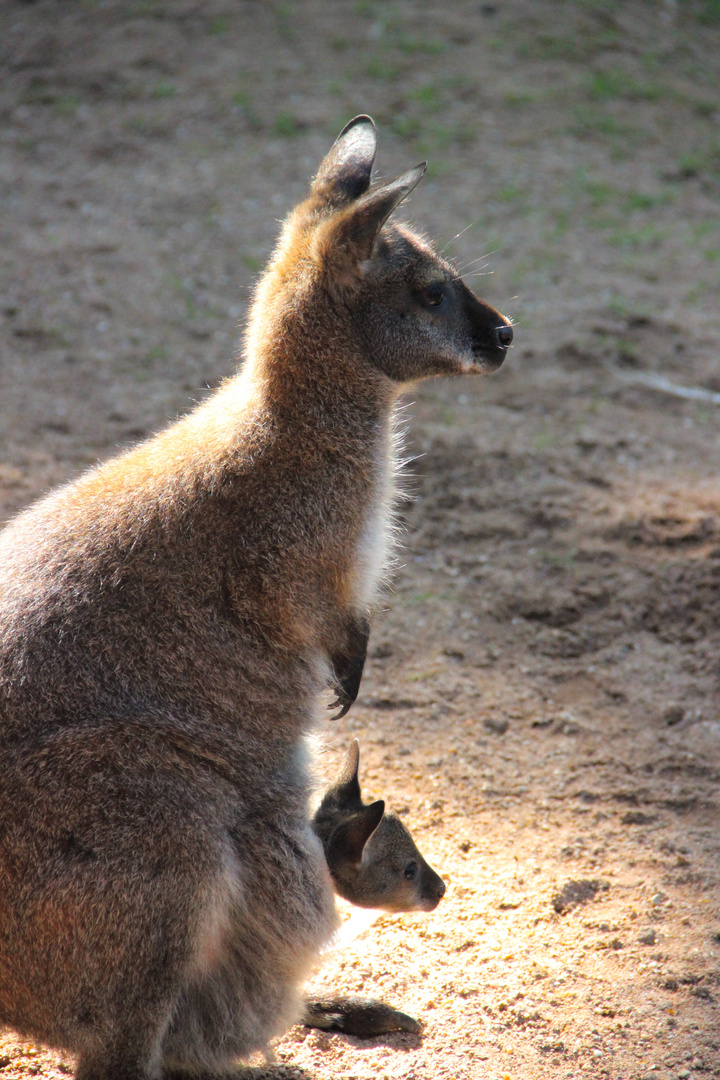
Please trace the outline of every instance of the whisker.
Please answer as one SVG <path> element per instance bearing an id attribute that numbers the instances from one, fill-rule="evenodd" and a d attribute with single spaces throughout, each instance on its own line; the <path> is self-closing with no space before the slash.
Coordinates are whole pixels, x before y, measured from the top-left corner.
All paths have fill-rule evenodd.
<path id="1" fill-rule="evenodd" d="M 496 254 L 498 249 L 496 249 L 470 260 L 457 269 L 459 273 L 465 273 L 472 267 L 477 264 L 480 263 Z"/>
<path id="2" fill-rule="evenodd" d="M 478 217 L 452 238 L 440 249 L 440 253 L 444 254 L 446 250 L 470 229 L 479 223 L 481 217 Z"/>

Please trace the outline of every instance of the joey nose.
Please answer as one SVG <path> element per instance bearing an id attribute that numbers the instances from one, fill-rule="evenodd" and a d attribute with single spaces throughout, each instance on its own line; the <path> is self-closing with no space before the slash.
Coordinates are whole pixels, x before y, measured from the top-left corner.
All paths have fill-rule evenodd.
<path id="1" fill-rule="evenodd" d="M 506 324 L 496 328 L 496 339 L 499 346 L 506 349 L 510 346 L 513 340 L 513 330 L 511 326 Z"/>
<path id="2" fill-rule="evenodd" d="M 432 905 L 431 910 L 434 909 L 445 894 L 446 890 L 445 882 L 439 876 L 432 871 L 432 877 L 426 886 L 426 895 Z"/>

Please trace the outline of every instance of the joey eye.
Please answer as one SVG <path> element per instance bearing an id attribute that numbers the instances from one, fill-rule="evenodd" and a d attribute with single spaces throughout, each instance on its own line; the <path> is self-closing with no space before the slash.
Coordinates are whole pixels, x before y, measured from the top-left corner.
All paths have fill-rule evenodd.
<path id="1" fill-rule="evenodd" d="M 438 308 L 443 304 L 446 298 L 446 286 L 442 283 L 438 282 L 430 285 L 424 289 L 421 295 L 424 302 L 428 307 Z"/>
<path id="2" fill-rule="evenodd" d="M 416 861 L 411 861 L 406 867 L 404 871 L 404 875 L 407 879 L 411 880 L 415 878 L 417 874 L 418 868 Z"/>

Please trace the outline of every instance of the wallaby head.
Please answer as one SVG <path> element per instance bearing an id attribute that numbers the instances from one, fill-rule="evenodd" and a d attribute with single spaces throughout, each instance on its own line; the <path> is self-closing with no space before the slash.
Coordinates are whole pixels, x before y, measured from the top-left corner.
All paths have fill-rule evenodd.
<path id="1" fill-rule="evenodd" d="M 305 300 L 314 297 L 318 304 L 318 316 L 329 324 L 331 319 L 336 346 L 351 341 L 354 360 L 400 385 L 430 376 L 494 372 L 502 363 L 514 335 L 509 320 L 476 297 L 460 279 L 457 269 L 435 252 L 425 239 L 405 226 L 387 220 L 424 176 L 425 162 L 391 181 L 370 186 L 376 147 L 375 127 L 370 117 L 362 115 L 348 123 L 321 165 L 308 197 L 286 221 L 284 234 L 268 275 L 259 290 L 262 327 L 258 318 L 252 318 L 249 338 L 250 353 L 255 336 L 268 331 L 267 314 L 271 290 L 278 296 L 291 286 L 297 299 L 299 281 Z M 324 316 L 319 315 L 325 304 L 329 305 Z M 315 329 L 322 329 L 322 322 L 315 321 Z"/>
<path id="2" fill-rule="evenodd" d="M 363 804 L 358 776 L 359 766 L 359 742 L 353 739 L 341 770 L 325 795 L 315 814 L 313 826 L 321 840 L 336 892 L 345 899 L 358 906 L 397 912 L 418 910 L 433 911 L 446 892 L 445 884 L 419 852 L 408 830 L 396 815 L 385 811 L 384 800 Z"/>

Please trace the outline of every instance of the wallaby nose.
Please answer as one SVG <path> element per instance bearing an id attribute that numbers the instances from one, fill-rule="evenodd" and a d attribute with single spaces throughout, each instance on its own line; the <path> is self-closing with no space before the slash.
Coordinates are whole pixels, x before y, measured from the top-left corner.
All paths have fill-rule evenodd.
<path id="1" fill-rule="evenodd" d="M 446 890 L 446 886 L 444 881 L 440 880 L 436 888 L 436 892 L 438 899 L 442 899 L 445 894 Z"/>
<path id="2" fill-rule="evenodd" d="M 513 330 L 511 326 L 506 324 L 496 328 L 496 339 L 499 346 L 506 349 L 510 346 L 513 340 Z"/>

